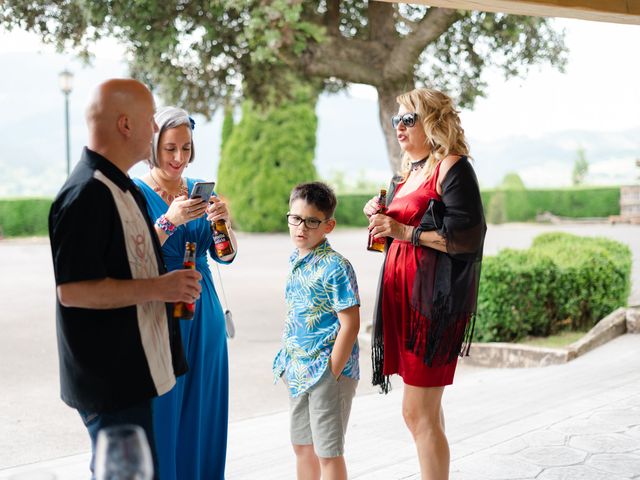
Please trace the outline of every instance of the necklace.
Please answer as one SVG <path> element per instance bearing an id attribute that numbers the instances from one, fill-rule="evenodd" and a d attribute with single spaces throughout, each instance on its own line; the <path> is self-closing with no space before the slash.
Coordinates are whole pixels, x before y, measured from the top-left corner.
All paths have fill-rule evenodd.
<path id="1" fill-rule="evenodd" d="M 155 185 L 152 189 L 157 193 L 169 204 L 173 202 L 175 198 L 188 193 L 187 188 L 181 176 L 180 180 L 179 187 L 177 194 L 173 194 L 162 188 L 159 183 L 154 176 L 152 171 L 150 171 L 150 176 Z"/>
<path id="2" fill-rule="evenodd" d="M 410 164 L 411 171 L 415 171 L 423 168 L 423 167 L 426 163 L 429 157 L 429 156 L 426 157 L 418 161 L 412 162 Z"/>

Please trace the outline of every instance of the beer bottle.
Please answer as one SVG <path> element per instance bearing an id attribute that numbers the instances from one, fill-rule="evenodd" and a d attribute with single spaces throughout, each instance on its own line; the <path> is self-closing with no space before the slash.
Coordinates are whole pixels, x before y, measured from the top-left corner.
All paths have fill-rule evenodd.
<path id="1" fill-rule="evenodd" d="M 367 250 L 378 252 L 384 252 L 386 238 L 382 237 L 376 238 L 370 233 L 369 234 Z M 381 189 L 378 198 L 378 205 L 376 213 L 386 213 L 386 189 Z"/>
<path id="2" fill-rule="evenodd" d="M 234 248 L 229 234 L 227 225 L 225 219 L 221 219 L 211 223 L 211 227 L 214 244 L 218 257 L 230 255 L 234 253 Z"/>
<path id="3" fill-rule="evenodd" d="M 173 314 L 175 318 L 179 318 L 189 320 L 193 318 L 195 311 L 195 303 L 175 302 L 174 307 Z M 195 269 L 196 263 L 195 264 L 196 242 L 186 242 L 183 266 L 184 269 Z"/>

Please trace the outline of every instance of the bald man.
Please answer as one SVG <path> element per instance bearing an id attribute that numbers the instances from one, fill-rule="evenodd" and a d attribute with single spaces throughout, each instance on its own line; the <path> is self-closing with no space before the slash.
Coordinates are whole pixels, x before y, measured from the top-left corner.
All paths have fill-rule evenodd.
<path id="1" fill-rule="evenodd" d="M 157 128 L 154 119 L 154 100 L 147 87 L 133 79 L 113 79 L 99 85 L 87 109 L 86 118 L 89 131 L 89 144 L 83 150 L 81 159 L 55 199 L 49 215 L 49 229 L 57 290 L 57 329 L 62 401 L 78 410 L 90 435 L 94 452 L 97 433 L 103 427 L 121 424 L 137 424 L 145 430 L 155 459 L 151 399 L 170 390 L 187 368 L 183 353 L 178 320 L 172 317 L 170 302 L 193 302 L 200 294 L 200 273 L 192 270 L 166 272 L 155 230 L 148 216 L 144 197 L 126 173 L 134 164 L 149 157 L 152 137 Z"/>

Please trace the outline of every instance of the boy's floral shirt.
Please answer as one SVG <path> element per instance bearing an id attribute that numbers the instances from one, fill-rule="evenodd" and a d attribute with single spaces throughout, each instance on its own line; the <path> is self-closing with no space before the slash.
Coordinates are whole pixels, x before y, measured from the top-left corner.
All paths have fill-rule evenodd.
<path id="1" fill-rule="evenodd" d="M 296 397 L 305 392 L 318 381 L 325 371 L 340 327 L 337 313 L 360 303 L 355 273 L 349 261 L 331 248 L 330 243 L 326 240 L 301 259 L 297 248 L 290 257 L 290 272 L 286 284 L 285 297 L 288 312 L 283 335 L 283 346 L 276 356 L 273 365 L 274 383 L 284 374 L 291 397 Z M 359 380 L 359 348 L 357 340 L 341 375 Z"/>

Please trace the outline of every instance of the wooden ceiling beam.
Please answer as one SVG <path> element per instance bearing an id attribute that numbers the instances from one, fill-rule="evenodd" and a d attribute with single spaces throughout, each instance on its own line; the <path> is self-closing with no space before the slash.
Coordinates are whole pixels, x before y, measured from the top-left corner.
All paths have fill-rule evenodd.
<path id="1" fill-rule="evenodd" d="M 412 0 L 408 2 L 399 2 L 395 0 L 381 0 L 393 3 L 403 3 L 422 4 L 432 6 L 457 9 L 496 12 L 533 16 L 574 18 L 578 19 L 616 23 L 640 25 L 640 0 Z"/>

